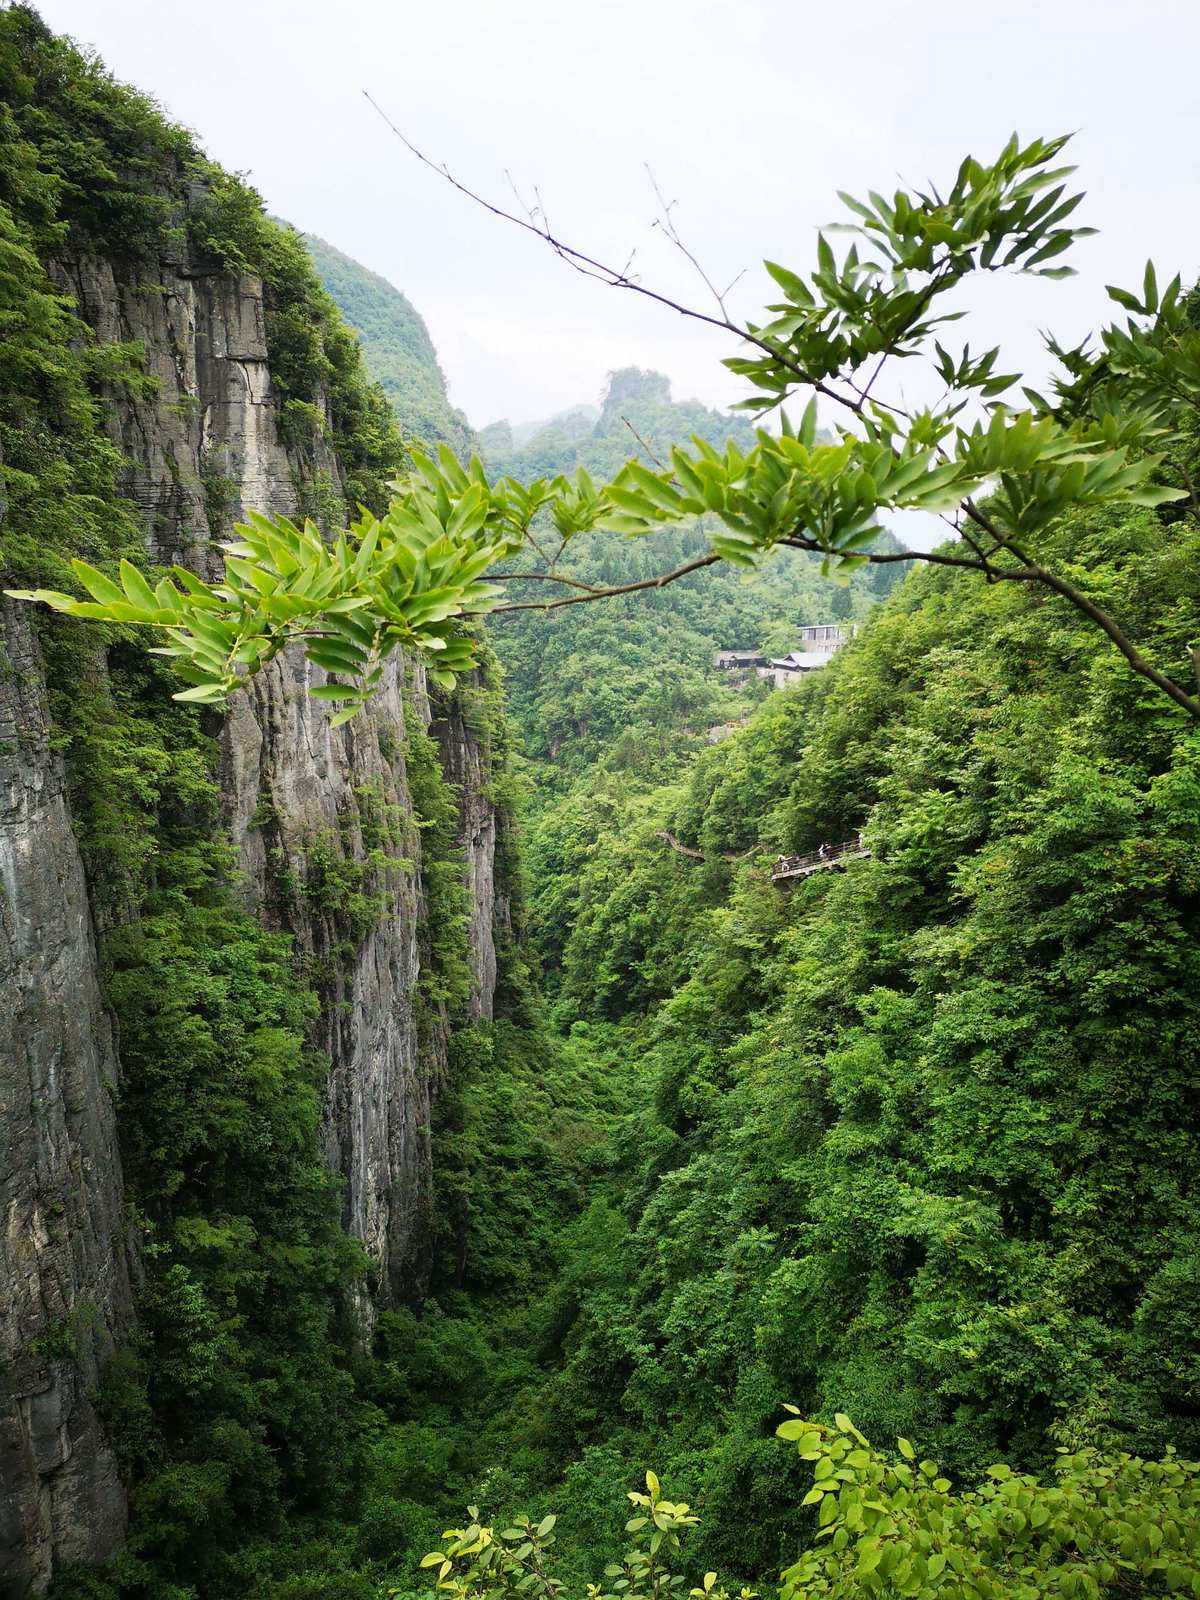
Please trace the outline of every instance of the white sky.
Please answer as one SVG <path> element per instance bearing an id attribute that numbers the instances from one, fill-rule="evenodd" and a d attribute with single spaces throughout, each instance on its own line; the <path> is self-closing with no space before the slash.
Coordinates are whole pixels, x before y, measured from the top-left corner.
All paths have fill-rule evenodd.
<path id="1" fill-rule="evenodd" d="M 1072 152 L 1090 197 L 1076 217 L 1103 230 L 1076 252 L 1080 276 L 1059 284 L 988 281 L 985 319 L 957 324 L 980 350 L 1002 338 L 1007 354 L 1040 375 L 1038 326 L 1076 340 L 1105 312 L 1104 282 L 1137 283 L 1147 253 L 1169 273 L 1200 274 L 1200 4 L 1195 0 L 938 0 L 552 0 L 94 0 L 39 0 L 46 23 L 96 47 L 114 73 L 151 93 L 225 165 L 248 174 L 274 212 L 323 237 L 400 286 L 429 323 L 452 393 L 474 424 L 532 418 L 599 395 L 608 369 L 631 363 L 668 371 L 677 395 L 725 405 L 743 393 L 718 360 L 732 351 L 721 335 L 569 271 L 545 246 L 480 211 L 407 154 L 361 97 L 367 87 L 416 142 L 486 194 L 508 199 L 505 167 L 524 190 L 538 185 L 554 228 L 572 243 L 622 265 L 635 244 L 646 281 L 700 301 L 703 290 L 650 227 L 656 209 L 643 166 L 650 162 L 688 242 L 718 281 L 749 269 L 731 299 L 734 311 L 753 316 L 768 294 L 761 256 L 807 268 L 817 226 L 837 216 L 835 192 L 951 177 L 962 154 L 993 155 L 1014 127 L 1027 136 L 1078 129 Z"/>

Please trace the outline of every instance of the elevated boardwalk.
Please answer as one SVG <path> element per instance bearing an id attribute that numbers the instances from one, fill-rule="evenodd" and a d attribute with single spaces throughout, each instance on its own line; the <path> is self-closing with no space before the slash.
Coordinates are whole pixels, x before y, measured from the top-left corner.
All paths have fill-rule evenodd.
<path id="1" fill-rule="evenodd" d="M 817 851 L 804 855 L 784 855 L 777 858 L 771 870 L 771 882 L 776 883 L 789 880 L 805 878 L 816 872 L 829 869 L 843 869 L 849 860 L 867 858 L 872 854 L 860 835 L 854 839 L 837 845 L 824 845 Z"/>

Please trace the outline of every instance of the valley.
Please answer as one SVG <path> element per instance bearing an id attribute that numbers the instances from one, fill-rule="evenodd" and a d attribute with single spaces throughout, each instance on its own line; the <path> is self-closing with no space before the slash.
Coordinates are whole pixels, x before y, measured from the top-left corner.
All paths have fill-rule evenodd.
<path id="1" fill-rule="evenodd" d="M 828 428 L 767 426 L 673 395 L 663 373 L 627 366 L 559 417 L 474 428 L 451 403 L 427 327 L 404 293 L 328 244 L 281 222 L 152 103 L 18 5 L 0 11 L 0 545 L 3 557 L 3 1179 L 0 1595 L 75 1600 L 373 1600 L 450 1592 L 462 1600 L 567 1592 L 651 1600 L 682 1594 L 881 1595 L 1200 1595 L 1200 731 L 1062 594 L 933 562 L 912 568 L 883 524 L 826 550 L 790 545 L 707 564 L 742 515 L 732 503 L 681 512 L 685 449 L 740 483 L 759 449 L 837 450 Z M 1198 454 L 1191 413 L 1164 440 L 1150 491 L 1097 491 L 1038 529 L 1040 560 L 1093 593 L 1182 684 L 1200 631 L 1200 520 L 1182 490 Z M 557 483 L 487 569 L 506 597 L 493 616 L 435 595 L 391 654 L 349 593 L 318 617 L 317 640 L 222 634 L 216 587 L 241 565 L 289 624 L 323 596 L 283 589 L 231 534 L 244 521 L 282 541 L 284 574 L 382 549 L 402 482 L 437 525 L 395 563 L 416 573 L 504 520 L 494 498 Z M 177 587 L 201 612 L 189 661 L 146 652 L 139 625 Z M 669 515 L 652 540 L 627 521 L 652 485 Z M 89 592 L 84 621 L 21 597 Z M 633 459 L 605 521 L 587 497 Z M 237 683 L 227 698 L 193 670 L 206 654 Z M 362 707 L 338 683 L 370 658 Z"/>

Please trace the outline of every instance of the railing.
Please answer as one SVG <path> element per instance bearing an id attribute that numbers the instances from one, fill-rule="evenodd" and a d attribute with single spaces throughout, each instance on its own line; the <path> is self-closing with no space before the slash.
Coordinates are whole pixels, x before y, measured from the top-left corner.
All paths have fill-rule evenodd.
<path id="1" fill-rule="evenodd" d="M 837 845 L 823 845 L 817 851 L 804 855 L 783 855 L 778 857 L 772 868 L 771 877 L 773 882 L 793 878 L 802 878 L 820 870 L 841 867 L 847 860 L 869 857 L 871 853 L 860 835 L 854 839 Z"/>

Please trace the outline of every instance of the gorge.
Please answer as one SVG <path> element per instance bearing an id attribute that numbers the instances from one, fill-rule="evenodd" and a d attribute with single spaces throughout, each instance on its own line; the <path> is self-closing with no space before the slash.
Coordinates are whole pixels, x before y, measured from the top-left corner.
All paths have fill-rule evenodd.
<path id="1" fill-rule="evenodd" d="M 661 587 L 655 572 L 697 560 L 719 534 L 708 511 L 650 541 L 590 528 L 569 554 L 572 584 L 644 589 L 547 613 L 536 577 L 510 580 L 519 608 L 470 627 L 479 660 L 453 689 L 436 685 L 419 650 L 392 655 L 365 709 L 339 724 L 326 675 L 295 645 L 276 653 L 223 708 L 171 699 L 181 680 L 126 619 L 88 624 L 6 596 L 0 679 L 0 1190 L 0 1595 L 18 1600 L 367 1600 L 432 1593 L 426 1552 L 451 1550 L 455 1595 L 545 1594 L 520 1566 L 500 1590 L 442 1535 L 463 1517 L 552 1559 L 573 1593 L 605 1576 L 622 1597 L 765 1592 L 786 1567 L 785 1594 L 1200 1594 L 1200 1059 L 1200 734 L 1072 609 L 1029 586 L 885 563 L 839 574 L 818 554 L 783 548 L 749 574 L 725 562 Z M 598 399 L 536 426 L 471 428 L 451 404 L 422 318 L 399 291 L 328 244 L 281 223 L 152 104 L 18 5 L 0 11 L 0 533 L 6 588 L 78 589 L 71 556 L 110 574 L 217 578 L 221 543 L 250 511 L 314 522 L 333 541 L 361 505 L 378 514 L 423 448 L 479 449 L 487 475 L 612 474 L 635 448 L 646 475 L 684 441 L 751 451 L 750 422 L 673 396 L 663 374 L 621 367 Z M 1182 678 L 1200 625 L 1200 523 L 1190 500 L 1074 508 L 1045 536 L 1048 553 L 1120 612 L 1147 653 Z M 876 1469 L 908 1563 L 817 1571 L 826 1497 Z M 629 1566 L 625 1518 L 648 1473 L 699 1511 L 674 1583 Z M 829 663 L 780 688 L 712 666 L 731 644 L 782 657 L 804 626 L 846 630 Z M 1193 422 L 1164 446 L 1163 479 L 1195 466 Z M 984 1526 L 995 1566 L 951 1564 Z M 942 1546 L 909 1513 L 920 1474 Z M 830 842 L 851 844 L 837 871 L 807 870 Z M 861 547 L 894 561 L 903 547 L 878 530 Z"/>

